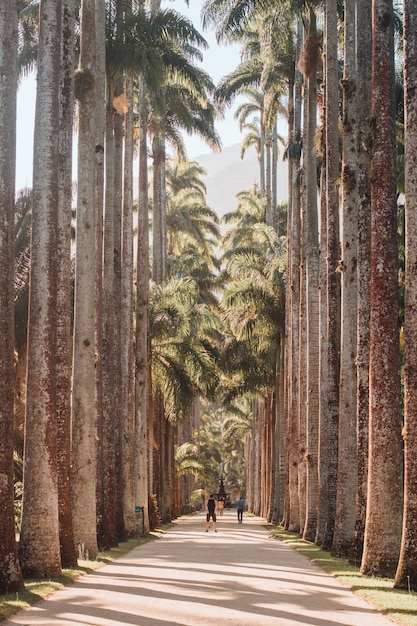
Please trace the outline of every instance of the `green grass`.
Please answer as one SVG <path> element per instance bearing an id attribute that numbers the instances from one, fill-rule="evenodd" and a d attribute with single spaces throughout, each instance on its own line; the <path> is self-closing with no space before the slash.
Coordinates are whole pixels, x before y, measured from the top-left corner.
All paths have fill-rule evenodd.
<path id="1" fill-rule="evenodd" d="M 292 547 L 327 572 L 333 575 L 359 595 L 366 599 L 392 620 L 403 626 L 417 626 L 417 593 L 394 589 L 392 579 L 375 578 L 361 575 L 359 568 L 353 566 L 345 559 L 332 557 L 329 552 L 324 551 L 314 544 L 303 540 L 298 534 L 290 533 L 281 527 L 267 526 L 272 535 Z"/>
<path id="2" fill-rule="evenodd" d="M 61 576 L 55 577 L 48 579 L 33 579 L 25 580 L 25 590 L 16 593 L 0 595 L 0 622 L 10 617 L 19 611 L 33 605 L 49 596 L 56 590 L 64 586 L 72 583 L 78 578 L 86 573 L 90 573 L 112 562 L 135 547 L 141 545 L 161 536 L 170 525 L 166 525 L 146 535 L 123 542 L 116 547 L 100 553 L 95 561 L 87 561 L 79 560 L 77 568 L 64 569 Z"/>

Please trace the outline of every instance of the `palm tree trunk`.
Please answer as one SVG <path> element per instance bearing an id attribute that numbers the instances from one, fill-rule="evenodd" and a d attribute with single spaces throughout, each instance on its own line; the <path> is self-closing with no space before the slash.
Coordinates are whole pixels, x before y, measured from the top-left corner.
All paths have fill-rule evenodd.
<path id="1" fill-rule="evenodd" d="M 95 258 L 96 265 L 95 274 L 95 344 L 96 358 L 95 379 L 96 401 L 95 405 L 97 438 L 97 470 L 96 493 L 97 530 L 97 537 L 103 536 L 103 514 L 104 500 L 101 487 L 102 463 L 103 419 L 103 366 L 102 361 L 103 345 L 103 228 L 104 192 L 104 155 L 106 108 L 105 27 L 98 27 L 95 32 L 96 46 L 96 79 L 95 83 L 96 89 L 95 174 Z M 96 0 L 96 25 L 105 25 L 106 9 L 104 0 Z"/>
<path id="2" fill-rule="evenodd" d="M 357 478 L 355 534 L 350 559 L 356 566 L 360 564 L 362 557 L 366 512 L 369 434 L 369 338 L 370 314 L 370 166 L 371 92 L 372 46 L 371 0 L 363 0 L 356 6 L 357 16 L 356 22 L 357 72 L 357 98 L 361 105 L 357 107 L 357 125 L 358 165 L 357 176 L 358 198 L 358 239 L 357 243 L 358 257 L 358 308 L 357 331 Z"/>
<path id="3" fill-rule="evenodd" d="M 101 451 L 102 464 L 98 476 L 101 484 L 102 512 L 102 533 L 98 538 L 100 548 L 105 549 L 117 545 L 116 510 L 116 444 L 119 431 L 118 409 L 114 401 L 114 387 L 115 375 L 117 382 L 116 349 L 115 308 L 115 249 L 117 245 L 115 237 L 115 214 L 116 210 L 115 181 L 114 119 L 116 114 L 113 108 L 113 94 L 111 94 L 106 115 L 105 156 L 105 164 L 106 178 L 103 241 L 103 335 L 102 356 L 103 378 L 103 403 Z"/>
<path id="4" fill-rule="evenodd" d="M 396 221 L 395 123 L 394 66 L 393 9 L 392 0 L 373 0 L 373 27 L 372 116 L 379 121 L 373 131 L 371 202 L 371 273 L 370 362 L 370 422 L 368 496 L 363 558 L 361 569 L 362 573 L 385 577 L 393 577 L 396 571 L 401 540 L 403 486 L 402 481 L 402 450 L 399 365 Z"/>
<path id="5" fill-rule="evenodd" d="M 71 477 L 73 520 L 75 542 L 81 555 L 94 559 L 97 554 L 96 513 L 96 412 L 95 393 L 96 389 L 95 374 L 95 291 L 91 286 L 95 284 L 96 272 L 95 262 L 96 258 L 95 206 L 96 104 L 96 92 L 92 78 L 95 71 L 94 59 L 95 43 L 91 36 L 96 30 L 95 13 L 96 9 L 95 0 L 83 0 L 81 8 L 81 47 L 79 67 L 79 85 L 76 91 L 79 103 L 78 176 L 76 263 L 74 318 L 72 412 L 72 473 Z M 97 24 L 97 29 L 104 28 L 104 24 Z"/>
<path id="6" fill-rule="evenodd" d="M 319 412 L 319 374 L 317 364 L 319 360 L 319 298 L 319 256 L 318 233 L 317 196 L 317 163 L 315 145 L 316 121 L 317 112 L 316 107 L 316 66 L 318 58 L 311 54 L 309 58 L 311 63 L 307 76 L 307 120 L 305 153 L 306 163 L 306 276 L 307 310 L 307 419 L 306 423 L 307 449 L 305 454 L 307 462 L 307 485 L 306 516 L 303 537 L 311 541 L 315 540 L 317 525 L 318 475 L 318 434 Z M 310 11 L 309 39 L 315 47 L 317 38 L 315 13 Z"/>
<path id="7" fill-rule="evenodd" d="M 0 257 L 0 339 L 2 347 L 0 354 L 0 474 L 3 478 L 0 485 L 0 499 L 2 503 L 0 511 L 0 526 L 2 530 L 2 539 L 0 543 L 0 594 L 17 592 L 24 588 L 16 547 L 14 513 L 13 457 L 14 429 L 14 278 L 13 274 L 14 264 L 13 236 L 14 224 L 15 160 L 16 146 L 17 40 L 18 8 L 16 1 L 1 3 L 0 10 L 0 219 L 2 238 Z"/>
<path id="8" fill-rule="evenodd" d="M 356 60 L 355 55 L 356 45 L 355 38 L 356 0 L 346 0 L 345 5 L 345 27 L 343 95 L 342 186 L 342 299 L 340 363 L 339 434 L 338 470 L 335 527 L 332 548 L 332 554 L 347 557 L 351 550 L 354 536 L 356 515 L 357 457 L 357 378 L 356 359 L 357 337 L 357 204 L 358 200 L 356 183 L 357 167 L 356 114 Z"/>
<path id="9" fill-rule="evenodd" d="M 71 260 L 71 220 L 72 198 L 72 154 L 73 108 L 74 89 L 73 85 L 74 63 L 74 0 L 63 0 L 62 5 L 62 66 L 60 100 L 59 162 L 59 200 L 57 210 L 58 229 L 57 240 L 57 399 L 58 485 L 61 559 L 62 567 L 72 567 L 77 565 L 77 554 L 74 541 L 72 518 L 70 480 L 71 456 L 71 378 L 72 374 L 71 351 L 71 274 L 68 270 Z"/>
<path id="10" fill-rule="evenodd" d="M 337 17 L 336 0 L 326 3 L 325 99 L 325 165 L 323 199 L 325 203 L 322 230 L 322 236 L 325 240 L 322 249 L 322 260 L 324 279 L 322 296 L 324 300 L 321 313 L 322 331 L 320 377 L 321 375 L 319 472 L 320 480 L 318 519 L 316 543 L 327 550 L 332 546 L 335 515 L 337 483 L 337 453 L 338 431 L 339 397 L 340 320 L 340 276 L 337 270 L 340 259 L 339 230 L 339 195 L 337 182 L 339 177 L 339 155 L 338 108 L 332 105 L 338 98 Z"/>
<path id="11" fill-rule="evenodd" d="M 40 9 L 42 17 L 40 24 L 36 107 L 35 118 L 32 228 L 31 269 L 26 406 L 24 486 L 21 533 L 19 547 L 20 562 L 24 574 L 34 576 L 51 576 L 61 574 L 61 564 L 59 538 L 56 420 L 56 264 L 57 231 L 56 210 L 58 199 L 57 177 L 59 120 L 60 39 L 61 3 L 55 0 L 42 0 Z"/>
<path id="12" fill-rule="evenodd" d="M 123 208 L 122 225 L 121 276 L 121 339 L 120 343 L 121 355 L 121 395 L 122 437 L 121 441 L 122 469 L 122 484 L 124 524 L 128 538 L 134 536 L 136 532 L 135 505 L 134 470 L 134 357 L 133 298 L 133 147 L 134 130 L 133 125 L 133 85 L 131 79 L 126 79 L 126 94 L 129 104 L 129 108 L 125 115 L 124 160 Z"/>
<path id="13" fill-rule="evenodd" d="M 136 292 L 136 334 L 135 357 L 136 363 L 135 392 L 135 506 L 143 507 L 145 533 L 149 530 L 149 498 L 153 492 L 153 421 L 150 409 L 150 344 L 149 321 L 149 231 L 148 198 L 147 130 L 147 118 L 148 114 L 145 87 L 143 77 L 139 76 L 138 80 L 139 100 L 139 184 L 138 207 L 138 226 Z"/>
<path id="14" fill-rule="evenodd" d="M 417 461 L 415 451 L 417 436 L 417 406 L 415 395 L 417 388 L 417 293 L 416 289 L 417 257 L 416 239 L 417 235 L 417 182 L 414 162 L 417 146 L 416 124 L 417 120 L 417 105 L 414 93 L 417 77 L 417 13 L 415 4 L 406 0 L 404 4 L 405 79 L 405 174 L 406 196 L 406 290 L 405 313 L 405 403 L 404 417 L 405 465 L 405 491 L 404 514 L 402 542 L 399 562 L 393 586 L 415 591 L 417 587 L 417 574 L 415 566 L 417 558 L 417 519 L 415 486 L 417 479 Z"/>
<path id="15" fill-rule="evenodd" d="M 122 112 L 118 111 L 115 116 L 114 138 L 115 142 L 115 170 L 114 189 L 115 193 L 114 220 L 114 291 L 113 299 L 114 305 L 114 359 L 113 386 L 114 390 L 113 399 L 115 406 L 114 421 L 116 425 L 115 440 L 115 467 L 116 471 L 115 496 L 116 507 L 115 512 L 117 536 L 119 541 L 124 541 L 126 537 L 124 525 L 123 500 L 122 486 L 123 482 L 122 451 L 123 421 L 122 399 L 121 392 L 122 385 L 121 370 L 121 352 L 122 348 L 121 341 L 121 273 L 122 219 L 123 187 L 123 158 L 124 116 Z M 119 76 L 119 95 L 123 88 L 123 82 Z"/>
<path id="16" fill-rule="evenodd" d="M 301 200 L 298 174 L 300 163 L 300 150 L 290 152 L 289 163 L 289 195 L 288 238 L 289 244 L 288 257 L 289 277 L 286 302 L 286 308 L 289 312 L 289 332 L 286 340 L 288 380 L 287 389 L 287 442 L 286 449 L 287 485 L 285 512 L 285 527 L 299 529 L 298 483 L 298 463 L 299 405 L 300 383 L 299 373 L 300 351 L 300 327 L 301 247 Z M 295 68 L 294 84 L 289 91 L 289 136 L 294 144 L 300 141 L 301 131 L 302 75 L 299 70 Z M 298 60 L 302 45 L 302 26 L 300 21 L 297 26 L 296 55 Z"/>

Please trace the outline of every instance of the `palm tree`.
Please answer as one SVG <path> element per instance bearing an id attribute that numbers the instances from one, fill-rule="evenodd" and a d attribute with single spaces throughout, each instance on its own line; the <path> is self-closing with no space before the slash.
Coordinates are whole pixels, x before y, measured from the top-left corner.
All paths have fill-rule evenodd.
<path id="1" fill-rule="evenodd" d="M 59 104 L 61 4 L 45 0 L 41 4 L 43 19 L 40 24 L 38 67 L 38 84 L 35 119 L 34 168 L 31 266 L 31 291 L 29 317 L 27 389 L 26 411 L 24 483 L 21 536 L 19 546 L 19 553 L 23 573 L 37 576 L 55 575 L 61 572 L 61 564 L 59 539 L 56 423 L 56 259 L 57 225 L 55 211 L 58 200 L 57 175 L 58 152 L 56 139 L 59 135 Z"/>
<path id="2" fill-rule="evenodd" d="M 153 483 L 153 416 L 150 410 L 150 338 L 149 315 L 149 278 L 150 274 L 149 259 L 149 240 L 147 134 L 148 110 L 145 82 L 142 74 L 138 76 L 139 114 L 139 182 L 138 205 L 138 234 L 136 268 L 136 321 L 135 342 L 135 436 L 135 506 L 143 506 L 144 526 L 145 530 L 149 530 L 149 511 L 150 495 L 154 494 Z"/>
<path id="3" fill-rule="evenodd" d="M 136 531 L 135 506 L 134 447 L 134 344 L 133 278 L 134 274 L 133 243 L 133 162 L 134 140 L 133 97 L 133 83 L 131 79 L 126 79 L 126 96 L 129 103 L 129 107 L 125 114 L 125 118 L 123 196 L 121 263 L 121 390 L 122 423 L 121 427 L 122 485 L 124 524 L 127 536 L 132 536 Z"/>
<path id="4" fill-rule="evenodd" d="M 67 270 L 71 257 L 72 179 L 72 148 L 74 87 L 73 86 L 74 64 L 74 0 L 63 0 L 61 24 L 62 36 L 62 61 L 60 99 L 59 152 L 59 196 L 57 212 L 58 229 L 57 234 L 57 350 L 57 434 L 58 460 L 58 483 L 61 560 L 63 568 L 77 565 L 77 556 L 74 540 L 72 520 L 70 483 L 71 455 L 71 376 L 72 372 L 71 335 L 72 312 L 71 307 L 72 274 Z"/>
<path id="5" fill-rule="evenodd" d="M 305 264 L 306 282 L 305 295 L 306 299 L 307 347 L 307 360 L 305 367 L 307 396 L 305 400 L 307 404 L 305 454 L 307 462 L 306 518 L 303 533 L 306 539 L 315 540 L 317 524 L 318 471 L 318 423 L 319 401 L 319 382 L 317 365 L 319 358 L 319 310 L 318 305 L 319 283 L 318 217 L 317 212 L 317 160 L 315 146 L 316 120 L 316 81 L 319 47 L 319 39 L 316 27 L 316 16 L 313 9 L 309 10 L 308 35 L 304 43 L 304 51 L 300 61 L 306 81 L 307 96 L 305 104 L 306 108 L 306 126 L 304 132 L 303 169 L 305 176 Z"/>
<path id="6" fill-rule="evenodd" d="M 0 489 L 0 496 L 3 504 L 0 514 L 0 526 L 3 530 L 0 551 L 0 593 L 17 592 L 23 588 L 23 581 L 17 555 L 14 520 L 13 451 L 14 381 L 13 363 L 14 359 L 13 318 L 13 208 L 14 202 L 15 150 L 17 72 L 17 43 L 16 36 L 18 20 L 18 2 L 2 3 L 0 10 L 0 101 L 0 220 L 2 225 L 0 287 L 0 334 L 2 345 L 0 360 L 0 470 L 3 478 Z"/>
<path id="7" fill-rule="evenodd" d="M 400 401 L 397 287 L 395 135 L 393 5 L 390 0 L 373 0 L 373 55 L 372 84 L 372 113 L 379 116 L 380 121 L 373 133 L 371 200 L 371 266 L 370 369 L 370 425 L 368 495 L 363 557 L 361 571 L 369 574 L 389 577 L 395 575 L 401 542 L 402 492 L 402 450 Z"/>
<path id="8" fill-rule="evenodd" d="M 343 95 L 342 183 L 342 279 L 341 283 L 342 293 L 340 356 L 339 438 L 340 444 L 338 454 L 338 478 L 335 529 L 332 550 L 335 554 L 346 556 L 350 554 L 355 528 L 356 515 L 357 459 L 357 365 L 356 357 L 357 341 L 357 237 L 358 221 L 357 206 L 358 202 L 356 182 L 357 168 L 357 140 L 356 117 L 357 108 L 356 91 L 357 72 L 356 65 L 356 33 L 355 29 L 356 3 L 346 2 L 345 7 L 345 27 Z"/>
<path id="9" fill-rule="evenodd" d="M 324 144 L 322 170 L 322 209 L 320 235 L 320 279 L 321 283 L 320 296 L 320 375 L 319 470 L 319 493 L 316 543 L 330 550 L 333 538 L 337 485 L 337 452 L 339 400 L 340 318 L 340 275 L 337 269 L 340 260 L 339 237 L 339 195 L 337 182 L 339 177 L 339 138 L 338 125 L 339 121 L 338 108 L 333 103 L 338 100 L 337 17 L 335 2 L 327 2 L 325 10 L 326 29 L 324 58 L 325 62 L 323 74 L 325 78 L 322 139 Z"/>
<path id="10" fill-rule="evenodd" d="M 100 95 L 96 94 L 94 82 L 94 55 L 95 43 L 90 34 L 96 32 L 95 12 L 96 8 L 95 0 L 83 0 L 81 7 L 81 41 L 79 65 L 76 76 L 75 95 L 79 102 L 78 181 L 76 259 L 73 356 L 72 419 L 72 474 L 71 479 L 73 518 L 75 542 L 80 553 L 94 559 L 97 554 L 96 517 L 96 410 L 95 395 L 96 389 L 95 366 L 95 291 L 92 287 L 95 283 L 95 246 L 96 242 L 95 221 L 95 163 L 96 129 L 95 123 L 96 97 L 100 103 Z M 104 24 L 97 24 L 97 29 L 104 28 Z"/>
<path id="11" fill-rule="evenodd" d="M 222 306 L 228 326 L 235 339 L 225 350 L 221 360 L 225 373 L 230 379 L 225 391 L 225 398 L 235 395 L 252 394 L 259 399 L 253 401 L 253 432 L 251 448 L 251 457 L 253 461 L 250 483 L 252 489 L 258 479 L 261 488 L 250 491 L 248 499 L 253 510 L 259 514 L 270 517 L 273 502 L 271 469 L 275 464 L 275 458 L 283 454 L 283 438 L 273 445 L 277 417 L 277 366 L 279 367 L 280 342 L 283 329 L 283 288 L 281 276 L 283 269 L 283 251 L 274 229 L 262 223 L 264 208 L 260 200 L 243 203 L 242 196 L 237 211 L 225 216 L 227 221 L 236 221 L 236 228 L 229 230 L 224 239 L 226 250 L 222 260 L 225 265 L 223 281 L 225 285 Z M 227 359 L 232 360 L 227 367 Z"/>
<path id="12" fill-rule="evenodd" d="M 405 588 L 415 590 L 417 586 L 417 580 L 414 566 L 416 561 L 416 529 L 415 494 L 413 486 L 415 483 L 417 470 L 414 450 L 416 438 L 416 423 L 414 394 L 416 389 L 415 373 L 416 345 L 416 294 L 415 289 L 416 253 L 415 239 L 416 235 L 416 181 L 413 171 L 413 156 L 415 152 L 417 135 L 415 131 L 416 115 L 416 104 L 411 91 L 411 85 L 415 84 L 417 78 L 415 60 L 416 55 L 417 13 L 412 3 L 404 2 L 405 105 L 405 179 L 406 201 L 406 289 L 405 312 L 405 380 L 404 433 L 405 453 L 404 515 L 402 541 L 400 556 L 394 583 L 395 587 Z"/>
<path id="13" fill-rule="evenodd" d="M 358 167 L 357 171 L 358 199 L 358 309 L 357 332 L 357 477 L 355 534 L 350 558 L 355 564 L 360 563 L 362 558 L 366 511 L 369 431 L 369 344 L 370 308 L 370 175 L 371 113 L 371 81 L 372 47 L 371 0 L 365 0 L 357 6 L 357 30 L 356 36 L 357 58 L 357 78 L 358 102 L 362 103 L 357 109 L 357 123 Z"/>

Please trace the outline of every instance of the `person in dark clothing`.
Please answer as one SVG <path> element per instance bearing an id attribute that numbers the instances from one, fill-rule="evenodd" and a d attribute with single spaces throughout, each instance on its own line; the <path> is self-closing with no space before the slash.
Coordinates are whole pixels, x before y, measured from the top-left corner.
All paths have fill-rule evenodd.
<path id="1" fill-rule="evenodd" d="M 210 519 L 214 520 L 213 521 L 213 527 L 215 532 L 217 532 L 216 519 L 216 514 L 217 504 L 214 498 L 213 494 L 210 494 L 206 504 L 206 513 L 207 511 L 206 520 L 206 527 L 205 531 L 208 532 L 210 524 Z"/>
<path id="2" fill-rule="evenodd" d="M 241 498 L 236 501 L 237 516 L 238 518 L 238 523 L 242 523 L 243 519 L 243 513 L 245 505 L 245 500 L 242 498 Z"/>

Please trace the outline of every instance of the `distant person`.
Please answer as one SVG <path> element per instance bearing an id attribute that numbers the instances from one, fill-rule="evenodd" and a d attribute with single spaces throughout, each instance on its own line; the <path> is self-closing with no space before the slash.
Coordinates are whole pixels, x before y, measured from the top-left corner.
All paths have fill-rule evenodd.
<path id="1" fill-rule="evenodd" d="M 225 503 L 225 498 L 222 496 L 220 496 L 217 503 L 217 508 L 220 516 L 223 516 L 224 507 Z"/>
<path id="2" fill-rule="evenodd" d="M 215 532 L 217 532 L 216 519 L 216 514 L 217 504 L 214 498 L 213 494 L 210 494 L 206 504 L 206 509 L 207 513 L 206 518 L 206 527 L 205 532 L 208 532 L 210 524 L 210 519 L 214 520 L 213 521 L 213 527 Z"/>
<path id="3" fill-rule="evenodd" d="M 239 498 L 236 502 L 236 506 L 237 512 L 238 523 L 242 523 L 243 519 L 243 513 L 245 506 L 245 501 L 243 498 Z"/>

